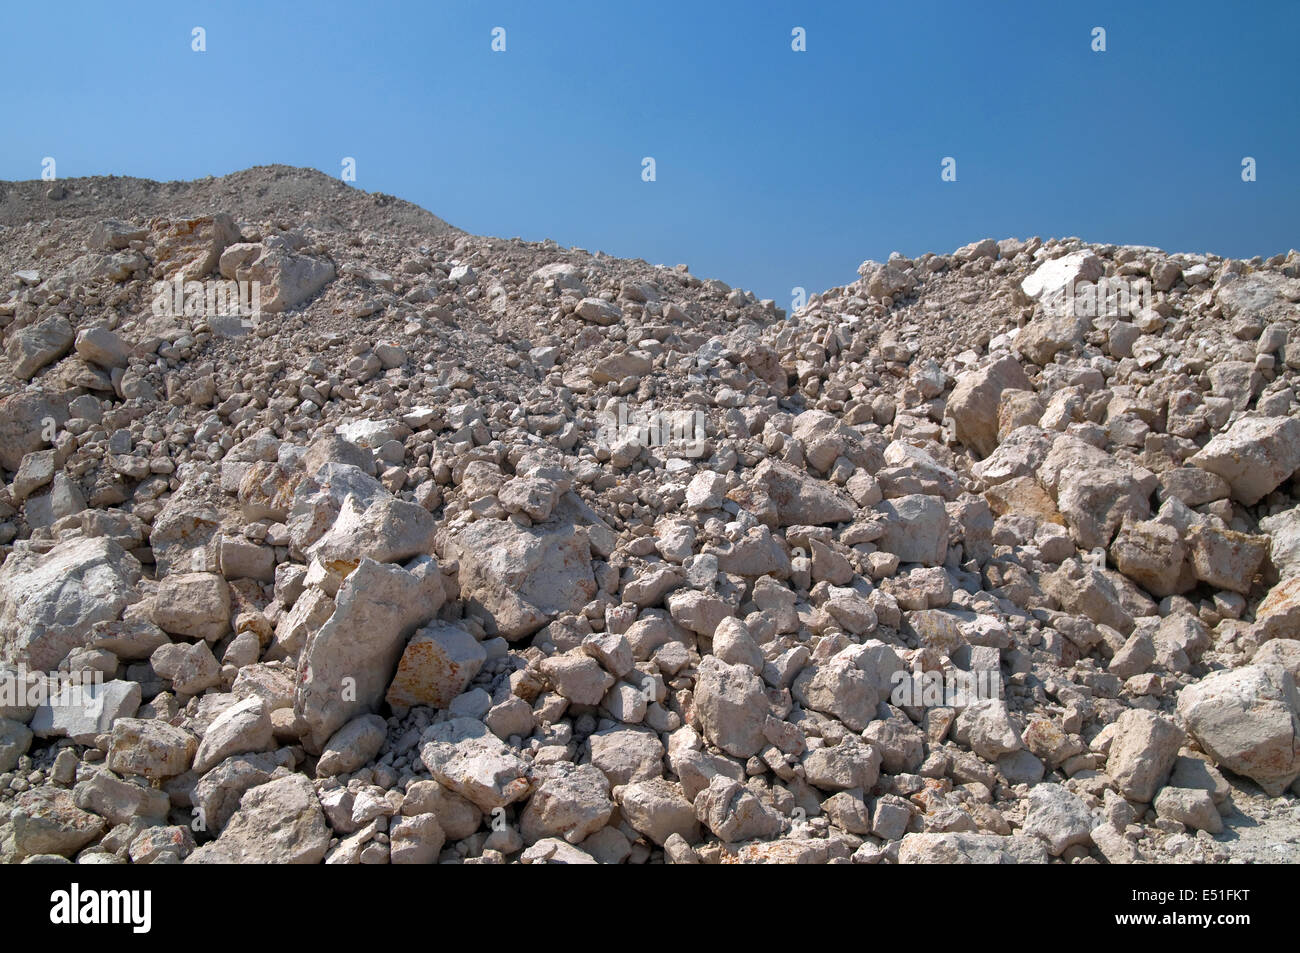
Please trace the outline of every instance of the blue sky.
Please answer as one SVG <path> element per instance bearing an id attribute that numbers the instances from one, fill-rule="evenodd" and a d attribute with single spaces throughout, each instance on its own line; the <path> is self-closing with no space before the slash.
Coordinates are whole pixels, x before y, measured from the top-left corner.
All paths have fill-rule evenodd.
<path id="1" fill-rule="evenodd" d="M 561 243 L 690 268 L 787 305 L 794 285 L 813 291 L 852 280 L 862 259 L 947 250 L 986 236 L 1062 235 L 1247 257 L 1300 246 L 1299 3 L 1052 2 L 571 2 L 264 2 L 11 4 L 6 8 L 5 83 L 0 91 L 0 179 L 36 179 L 43 156 L 55 157 L 60 178 L 104 173 L 184 180 L 277 161 L 339 174 L 344 155 L 357 159 L 357 187 L 397 194 L 472 232 Z M 1256 158 L 1257 182 L 1241 181 L 1242 157 Z M 940 162 L 955 157 L 957 181 L 941 182 Z M 191 29 L 205 28 L 207 52 L 191 51 Z M 1095 26 L 1106 28 L 1107 52 L 1090 50 Z M 807 51 L 791 50 L 791 29 L 805 28 Z M 641 180 L 644 156 L 655 157 L 657 181 Z M 506 52 L 492 52 L 492 29 L 506 29 Z"/>

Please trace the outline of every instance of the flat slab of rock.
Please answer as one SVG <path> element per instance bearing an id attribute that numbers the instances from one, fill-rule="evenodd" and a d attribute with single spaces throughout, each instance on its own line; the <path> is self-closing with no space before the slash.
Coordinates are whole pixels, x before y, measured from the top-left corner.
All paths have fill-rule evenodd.
<path id="1" fill-rule="evenodd" d="M 486 813 L 527 797 L 531 788 L 528 767 L 510 748 L 502 743 L 480 722 L 474 719 L 456 718 L 432 727 L 423 737 L 420 749 L 421 759 L 436 780 Z"/>
<path id="2" fill-rule="evenodd" d="M 68 738 L 79 744 L 93 744 L 97 735 L 109 731 L 118 719 L 134 717 L 142 700 L 142 690 L 139 683 L 122 679 L 115 679 L 105 682 L 68 685 L 61 690 L 54 689 L 45 703 L 38 707 L 31 721 L 31 729 L 39 738 Z"/>
<path id="3" fill-rule="evenodd" d="M 322 861 L 329 846 L 330 832 L 318 799 L 310 781 L 304 775 L 295 774 L 251 788 L 242 796 L 239 807 L 216 841 L 198 848 L 183 861 L 192 864 L 314 864 Z"/>
<path id="4" fill-rule="evenodd" d="M 992 834 L 955 833 L 909 833 L 902 839 L 898 855 L 900 864 L 1044 864 L 1048 862 L 1048 855 L 1043 843 L 1036 838 L 1023 836 L 1003 836 Z"/>

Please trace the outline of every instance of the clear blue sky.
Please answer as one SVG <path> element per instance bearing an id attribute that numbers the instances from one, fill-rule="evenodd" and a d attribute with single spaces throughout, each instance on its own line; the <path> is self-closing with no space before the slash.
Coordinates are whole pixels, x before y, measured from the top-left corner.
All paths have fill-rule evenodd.
<path id="1" fill-rule="evenodd" d="M 0 179 L 36 179 L 43 156 L 55 156 L 60 178 L 106 173 L 181 180 L 275 162 L 340 172 L 342 156 L 356 157 L 358 187 L 403 196 L 471 232 L 558 242 L 692 269 L 788 305 L 793 285 L 813 291 L 852 280 L 862 259 L 947 251 L 980 237 L 1059 235 L 1247 257 L 1300 247 L 1300 2 L 1055 2 L 573 2 L 283 3 L 18 3 L 6 5 Z M 1257 182 L 1241 182 L 1242 156 L 1257 159 Z M 939 180 L 944 156 L 957 159 L 957 182 Z M 1094 26 L 1106 28 L 1107 52 L 1089 49 Z M 657 182 L 641 181 L 643 156 L 656 158 Z M 806 28 L 807 52 L 790 50 L 794 26 Z M 206 53 L 190 50 L 194 26 L 206 28 Z M 491 30 L 506 28 L 506 53 L 491 51 Z"/>

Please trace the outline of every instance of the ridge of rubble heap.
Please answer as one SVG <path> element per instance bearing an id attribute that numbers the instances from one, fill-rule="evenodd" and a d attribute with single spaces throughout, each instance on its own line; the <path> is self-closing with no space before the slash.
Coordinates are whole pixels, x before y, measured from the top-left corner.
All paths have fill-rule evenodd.
<path id="1" fill-rule="evenodd" d="M 472 237 L 391 196 L 368 195 L 312 172 L 270 167 L 190 184 L 98 179 L 0 185 L 0 659 L 10 671 L 0 705 L 0 856 L 7 861 L 150 862 L 997 862 L 1300 859 L 1300 573 L 1299 254 L 1247 261 L 1069 240 L 981 241 L 948 254 L 863 263 L 857 282 L 816 295 L 796 313 L 687 271 L 542 243 Z M 155 307 L 156 281 L 258 281 L 263 313 L 251 320 Z M 1088 318 L 1061 297 L 1070 282 L 1150 281 L 1153 295 L 1116 314 Z M 704 433 L 663 445 L 611 421 L 653 422 L 651 411 L 704 424 Z M 932 693 L 946 682 L 978 689 L 976 698 Z"/>

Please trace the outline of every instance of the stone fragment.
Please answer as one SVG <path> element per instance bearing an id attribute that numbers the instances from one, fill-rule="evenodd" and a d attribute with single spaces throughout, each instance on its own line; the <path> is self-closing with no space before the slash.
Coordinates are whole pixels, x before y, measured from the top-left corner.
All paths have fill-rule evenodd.
<path id="1" fill-rule="evenodd" d="M 953 420 L 954 433 L 958 440 L 970 447 L 983 459 L 997 448 L 999 432 L 999 404 L 1004 391 L 1010 389 L 1025 392 L 1034 390 L 1019 362 L 1011 355 L 1004 355 L 979 369 L 968 371 L 961 375 L 948 398 L 946 410 Z"/>
<path id="2" fill-rule="evenodd" d="M 468 630 L 461 626 L 436 621 L 416 632 L 404 649 L 392 682 L 387 690 L 386 699 L 390 706 L 409 707 L 416 705 L 425 705 L 436 708 L 447 708 L 455 697 L 464 692 L 486 660 L 486 651 Z"/>
<path id="3" fill-rule="evenodd" d="M 152 780 L 163 780 L 181 774 L 190 769 L 197 749 L 197 739 L 188 731 L 157 720 L 123 718 L 114 723 L 107 759 L 109 769 L 121 775 L 135 775 Z"/>
<path id="4" fill-rule="evenodd" d="M 43 555 L 27 551 L 11 553 L 0 567 L 0 661 L 24 665 L 35 670 L 53 671 L 70 650 L 86 643 L 95 622 L 116 620 L 128 603 L 130 589 L 140 577 L 140 563 L 111 540 L 104 538 L 72 538 L 60 542 Z"/>
<path id="5" fill-rule="evenodd" d="M 314 788 L 304 775 L 294 774 L 250 788 L 241 798 L 239 807 L 216 840 L 197 849 L 185 859 L 184 863 L 253 864 L 313 864 L 322 861 L 329 846 L 329 829 Z"/>
<path id="6" fill-rule="evenodd" d="M 1300 697 L 1291 673 L 1279 666 L 1252 665 L 1237 669 L 1215 672 L 1183 689 L 1178 695 L 1178 712 L 1186 723 L 1190 734 L 1218 766 L 1252 779 L 1271 796 L 1280 795 L 1300 774 Z"/>
<path id="7" fill-rule="evenodd" d="M 704 734 L 714 744 L 736 757 L 748 757 L 760 751 L 767 743 L 762 729 L 770 707 L 762 683 L 749 666 L 728 664 L 715 656 L 707 656 L 700 661 L 695 691 L 695 702 Z"/>
<path id="8" fill-rule="evenodd" d="M 1300 417 L 1287 417 L 1243 417 L 1213 439 L 1189 459 L 1189 463 L 1222 477 L 1228 483 L 1233 498 L 1246 505 L 1254 505 L 1300 467 Z"/>
<path id="9" fill-rule="evenodd" d="M 1145 803 L 1150 801 L 1169 775 L 1184 739 L 1183 731 L 1168 718 L 1154 712 L 1138 709 L 1131 709 L 1122 713 L 1115 722 L 1106 765 L 1106 772 L 1122 795 L 1132 801 Z"/>
<path id="10" fill-rule="evenodd" d="M 300 657 L 293 711 L 305 726 L 304 744 L 317 752 L 336 730 L 356 715 L 375 711 L 386 693 L 408 637 L 422 624 L 433 618 L 446 597 L 437 563 L 429 557 L 419 557 L 406 568 L 365 559 L 345 579 L 335 600 L 335 610 L 326 623 L 309 637 Z"/>

